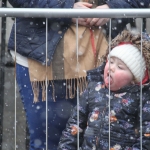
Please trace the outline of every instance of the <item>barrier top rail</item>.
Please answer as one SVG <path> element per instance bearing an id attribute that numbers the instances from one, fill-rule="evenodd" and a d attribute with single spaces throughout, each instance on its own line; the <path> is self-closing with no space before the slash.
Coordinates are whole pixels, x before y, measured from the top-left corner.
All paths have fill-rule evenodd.
<path id="1" fill-rule="evenodd" d="M 81 18 L 87 17 L 91 17 L 112 18 L 150 18 L 150 9 L 99 9 L 101 10 L 95 9 L 60 9 L 42 8 L 0 8 L 0 17 L 28 17 L 47 18 L 56 18 L 60 17 L 69 18 L 78 18 L 83 17 Z"/>

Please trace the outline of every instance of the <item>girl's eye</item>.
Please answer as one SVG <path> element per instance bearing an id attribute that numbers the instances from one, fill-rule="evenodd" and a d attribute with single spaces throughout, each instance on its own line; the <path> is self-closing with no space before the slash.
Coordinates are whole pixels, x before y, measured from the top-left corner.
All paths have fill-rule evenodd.
<path id="1" fill-rule="evenodd" d="M 118 66 L 119 69 L 123 69 L 123 67 L 122 66 Z"/>
<path id="2" fill-rule="evenodd" d="M 111 65 L 114 61 L 111 57 L 109 61 L 110 61 L 110 63 Z"/>

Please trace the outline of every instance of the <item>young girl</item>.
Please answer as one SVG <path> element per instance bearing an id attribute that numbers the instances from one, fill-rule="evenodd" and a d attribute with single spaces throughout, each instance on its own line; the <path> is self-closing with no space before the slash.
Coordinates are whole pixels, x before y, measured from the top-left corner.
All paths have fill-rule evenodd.
<path id="1" fill-rule="evenodd" d="M 141 56 L 140 47 L 141 43 L 141 39 L 139 34 L 135 34 L 125 30 L 112 41 L 112 48 L 111 52 L 107 56 L 107 62 L 104 62 L 98 69 L 92 70 L 88 72 L 88 80 L 90 81 L 87 88 L 84 92 L 80 98 L 79 111 L 79 128 L 77 122 L 77 108 L 76 106 L 67 124 L 59 143 L 58 150 L 77 150 L 77 135 L 79 132 L 79 144 L 81 150 L 109 150 L 109 141 L 110 143 L 110 150 L 140 150 L 140 117 L 142 117 L 142 150 L 150 150 L 150 113 L 149 109 L 150 105 L 150 86 L 148 74 L 148 70 L 150 70 L 150 60 L 148 59 L 150 55 L 150 45 L 148 39 L 144 39 L 142 44 L 143 56 Z M 140 89 L 141 91 L 140 83 L 142 80 L 142 106 L 140 106 Z M 140 116 L 140 109 L 142 109 L 142 116 Z M 110 101 L 110 113 L 109 110 L 109 99 Z M 110 142 L 109 139 L 109 131 L 110 133 Z M 110 124 L 110 132 L 109 129 L 109 122 Z M 109 88 L 110 90 L 110 96 L 109 93 Z"/>

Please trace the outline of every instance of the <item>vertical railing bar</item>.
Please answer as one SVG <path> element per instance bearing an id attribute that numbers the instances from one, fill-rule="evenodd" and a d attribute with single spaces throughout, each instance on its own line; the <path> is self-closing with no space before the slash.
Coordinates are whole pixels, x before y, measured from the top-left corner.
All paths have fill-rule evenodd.
<path id="1" fill-rule="evenodd" d="M 109 75 L 109 103 L 108 101 L 109 110 L 108 115 L 109 115 L 108 119 L 109 117 L 109 150 L 110 150 L 110 72 Z M 110 18 L 109 27 L 109 54 L 111 50 L 111 20 Z M 110 70 L 110 57 L 109 59 L 109 72 Z"/>
<path id="2" fill-rule="evenodd" d="M 46 150 L 48 150 L 48 119 L 47 121 L 48 117 L 48 101 L 47 94 L 48 90 L 47 87 L 48 89 L 47 80 L 47 59 L 48 45 L 48 18 L 46 18 L 46 82 L 45 80 L 46 84 Z"/>
<path id="3" fill-rule="evenodd" d="M 15 125 L 14 131 L 15 129 L 14 133 L 15 131 L 15 150 L 16 150 L 16 120 L 17 122 L 16 117 L 16 17 L 15 20 L 15 26 L 14 24 L 15 30 L 15 38 L 14 36 L 15 40 L 14 38 L 15 42 L 15 69 L 14 73 L 15 79 L 15 122 L 14 127 Z"/>
<path id="4" fill-rule="evenodd" d="M 77 66 L 77 71 L 79 71 L 78 60 L 78 17 L 76 20 L 76 47 L 77 61 L 77 65 L 76 68 Z M 77 125 L 79 131 L 79 93 L 78 80 L 77 82 Z M 79 150 L 79 132 L 77 132 L 77 149 Z"/>
<path id="5" fill-rule="evenodd" d="M 140 149 L 142 150 L 142 77 L 140 73 Z M 143 37 L 142 39 L 143 25 L 143 19 L 141 18 L 140 22 L 141 20 L 141 32 L 140 30 L 141 36 L 141 58 L 142 56 L 142 43 Z M 140 64 L 141 69 L 142 67 L 141 62 Z"/>
<path id="6" fill-rule="evenodd" d="M 0 67 L 1 65 L 0 72 L 0 108 L 1 106 L 0 113 L 0 128 L 1 126 L 0 131 L 0 150 L 2 150 L 3 144 L 3 122 L 4 106 L 4 83 L 5 73 L 4 68 L 6 67 L 2 64 L 5 62 L 5 58 L 6 42 L 6 17 L 1 17 L 1 32 L 0 47 L 1 45 L 0 52 Z M 6 1 L 2 0 L 1 5 L 1 7 L 7 7 L 6 0 L 4 0 Z"/>

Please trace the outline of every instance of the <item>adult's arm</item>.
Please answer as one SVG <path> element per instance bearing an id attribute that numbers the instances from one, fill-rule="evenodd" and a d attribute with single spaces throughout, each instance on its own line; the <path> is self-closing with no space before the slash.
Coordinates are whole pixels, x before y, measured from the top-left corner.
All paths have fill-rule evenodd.
<path id="1" fill-rule="evenodd" d="M 109 0 L 111 1 L 106 1 L 106 4 L 98 6 L 98 7 L 95 8 L 98 9 L 107 9 L 111 8 L 109 9 L 125 8 L 148 8 L 150 4 L 150 0 L 131 0 L 133 1 L 125 0 Z M 89 18 L 87 21 L 87 22 L 90 26 L 94 25 L 97 26 L 101 26 L 107 23 L 110 20 L 107 18 Z M 125 19 L 127 23 L 129 22 L 127 21 L 129 20 Z"/>
<path id="2" fill-rule="evenodd" d="M 149 8 L 150 4 L 150 0 L 111 0 L 109 1 L 110 0 L 106 1 L 106 2 L 110 9 L 123 8 L 138 9 L 145 8 Z M 113 38 L 120 32 L 126 28 L 126 26 L 128 23 L 135 24 L 135 20 L 132 18 L 114 18 L 116 19 L 112 19 L 112 27 L 114 30 L 112 32 L 112 38 Z M 107 28 L 107 32 L 108 32 L 109 24 L 105 27 Z"/>
<path id="3" fill-rule="evenodd" d="M 74 4 L 75 0 L 60 0 L 62 1 L 54 0 L 8 0 L 11 5 L 16 8 L 72 8 Z"/>
<path id="4" fill-rule="evenodd" d="M 8 0 L 11 5 L 15 8 L 48 8 L 46 9 L 51 8 L 73 8 L 75 1 L 76 0 L 60 0 L 62 1 L 54 0 Z M 62 22 L 65 24 L 67 24 L 71 23 L 71 18 L 49 18 L 49 21 L 53 21 Z"/>
<path id="5" fill-rule="evenodd" d="M 150 3 L 150 0 L 110 0 L 106 1 L 106 2 L 110 9 L 111 8 L 148 8 Z"/>
<path id="6" fill-rule="evenodd" d="M 54 0 L 8 0 L 11 5 L 15 8 L 47 8 L 45 9 L 54 8 L 60 8 L 64 9 L 62 8 L 74 9 L 78 8 L 87 9 L 91 9 L 89 8 L 93 6 L 92 5 L 86 2 L 76 2 L 76 0 L 60 0 L 62 1 Z M 71 18 L 49 18 L 50 21 L 53 21 L 64 22 L 64 24 L 68 24 L 71 23 Z M 85 19 L 83 18 L 79 18 L 79 24 L 81 25 L 85 25 L 85 24 L 81 22 L 85 22 Z"/>
<path id="7" fill-rule="evenodd" d="M 94 9 L 109 9 L 126 8 L 148 8 L 150 5 L 150 0 L 107 0 L 109 1 L 105 1 L 104 5 L 100 5 Z M 126 19 L 126 18 L 119 19 L 115 18 L 116 19 L 112 19 L 112 28 L 114 29 L 112 33 L 112 38 L 113 38 L 120 32 L 125 28 L 128 23 L 133 22 L 133 19 L 129 18 Z M 95 25 L 96 26 L 101 26 L 105 25 L 106 32 L 108 33 L 109 28 L 109 24 L 106 26 L 105 24 L 111 19 L 107 18 L 88 18 L 87 21 L 87 25 L 91 26 Z M 99 4 L 101 4 L 101 0 L 99 2 Z"/>

